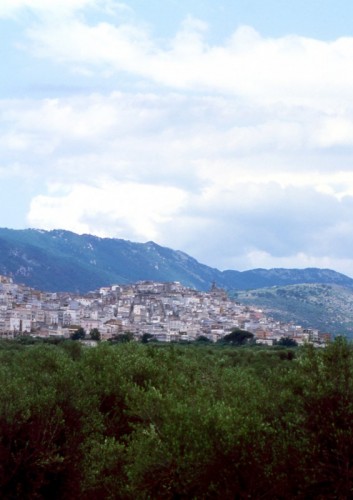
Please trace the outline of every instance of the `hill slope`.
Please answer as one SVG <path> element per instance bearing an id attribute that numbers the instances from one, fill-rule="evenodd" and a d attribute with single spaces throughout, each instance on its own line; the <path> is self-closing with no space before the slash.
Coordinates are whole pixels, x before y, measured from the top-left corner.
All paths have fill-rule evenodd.
<path id="1" fill-rule="evenodd" d="M 114 283 L 127 283 L 139 280 L 180 281 L 188 286 L 206 290 L 221 272 L 199 263 L 194 259 L 183 253 L 159 246 L 152 242 L 142 244 L 119 239 L 100 238 L 89 235 L 80 235 L 67 231 L 57 230 L 49 231 L 0 229 L 0 274 L 11 275 L 17 280 L 39 289 L 58 291 L 66 291 L 87 292 L 98 287 Z"/>
<path id="2" fill-rule="evenodd" d="M 160 246 L 153 242 L 136 243 L 121 239 L 107 238 L 100 238 L 90 235 L 78 235 L 69 231 L 59 230 L 47 231 L 31 229 L 19 230 L 0 228 L 0 274 L 9 275 L 18 281 L 39 289 L 51 291 L 71 291 L 85 293 L 98 287 L 115 283 L 127 283 L 142 280 L 169 281 L 179 281 L 186 286 L 201 290 L 208 290 L 213 282 L 229 290 L 257 288 L 276 285 L 287 285 L 297 283 L 319 283 L 336 284 L 353 288 L 353 279 L 331 270 L 311 269 L 300 270 L 276 269 L 269 270 L 259 269 L 241 272 L 233 270 L 222 271 L 202 264 L 183 252 Z"/>
<path id="3" fill-rule="evenodd" d="M 300 284 L 281 287 L 275 287 L 246 291 L 235 292 L 233 296 L 242 303 L 256 305 L 262 308 L 270 315 L 276 319 L 286 322 L 294 322 L 304 326 L 316 328 L 322 331 L 326 331 L 336 334 L 343 334 L 353 337 L 353 288 L 327 284 Z"/>

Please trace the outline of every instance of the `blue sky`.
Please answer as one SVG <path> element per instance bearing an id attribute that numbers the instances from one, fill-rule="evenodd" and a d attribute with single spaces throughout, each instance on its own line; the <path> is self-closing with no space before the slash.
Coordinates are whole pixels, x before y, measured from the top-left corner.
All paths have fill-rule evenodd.
<path id="1" fill-rule="evenodd" d="M 44 229 L 63 228 L 78 232 L 157 243 L 187 252 L 204 263 L 222 269 L 247 269 L 257 267 L 329 267 L 353 276 L 353 78 L 353 2 L 319 0 L 249 0 L 245 1 L 157 0 L 2 0 L 0 6 L 1 60 L 0 101 L 0 226 L 17 228 L 36 227 Z"/>

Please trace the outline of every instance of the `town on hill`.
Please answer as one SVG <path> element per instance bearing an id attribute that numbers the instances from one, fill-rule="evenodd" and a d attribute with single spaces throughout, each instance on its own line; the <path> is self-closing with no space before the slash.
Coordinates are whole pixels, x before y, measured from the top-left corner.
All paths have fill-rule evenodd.
<path id="1" fill-rule="evenodd" d="M 33 289 L 28 286 L 14 283 L 11 277 L 0 276 L 0 338 L 12 338 L 25 335 L 44 338 L 74 338 L 77 331 L 87 333 L 86 338 L 94 338 L 93 331 L 100 340 L 113 340 L 127 334 L 137 340 L 147 338 L 165 342 L 194 341 L 201 337 L 216 343 L 235 329 L 241 329 L 252 333 L 257 343 L 271 345 L 282 339 L 291 339 L 299 345 L 308 342 L 318 346 L 324 346 L 330 339 L 331 335 L 312 328 L 305 328 L 296 324 L 277 321 L 267 315 L 262 309 L 231 300 L 225 291 L 214 284 L 208 292 L 197 291 L 186 287 L 177 282 L 140 281 L 133 284 L 102 287 L 97 291 L 82 295 L 60 292 L 45 292 Z"/>

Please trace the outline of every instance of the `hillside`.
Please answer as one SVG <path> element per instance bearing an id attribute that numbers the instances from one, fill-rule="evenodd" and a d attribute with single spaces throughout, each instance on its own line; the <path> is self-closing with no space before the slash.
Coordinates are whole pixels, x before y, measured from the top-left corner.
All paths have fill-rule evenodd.
<path id="1" fill-rule="evenodd" d="M 286 322 L 294 322 L 305 326 L 317 328 L 322 331 L 326 331 L 336 334 L 343 334 L 353 337 L 353 289 L 337 285 L 325 284 L 301 284 L 282 287 L 275 287 L 246 291 L 239 291 L 232 294 L 240 303 L 256 305 L 264 309 L 268 314 L 276 319 Z"/>
<path id="2" fill-rule="evenodd" d="M 241 272 L 229 270 L 223 272 L 223 279 L 228 284 L 227 288 L 232 288 L 245 290 L 277 286 L 282 286 L 306 283 L 315 283 L 334 284 L 344 286 L 352 287 L 353 283 L 352 279 L 340 273 L 327 269 L 312 268 L 300 269 L 291 269 L 276 268 L 272 269 L 254 269 Z"/>
<path id="3" fill-rule="evenodd" d="M 112 283 L 128 283 L 140 280 L 169 281 L 180 281 L 183 285 L 200 290 L 208 290 L 213 282 L 228 290 L 238 290 L 304 283 L 322 283 L 353 287 L 353 279 L 334 271 L 311 268 L 302 270 L 294 269 L 256 269 L 242 272 L 234 270 L 221 271 L 200 263 L 192 257 L 181 251 L 163 247 L 153 242 L 139 243 L 113 238 L 101 238 L 90 235 L 79 235 L 68 231 L 60 230 L 45 231 L 33 229 L 19 230 L 0 228 L 0 274 L 11 276 L 17 281 L 39 289 L 51 291 L 68 291 L 84 293 Z"/>
<path id="4" fill-rule="evenodd" d="M 36 288 L 54 291 L 65 291 L 86 292 L 111 283 L 127 283 L 142 280 L 181 281 L 186 285 L 203 290 L 208 288 L 210 283 L 217 278 L 219 271 L 200 264 L 194 259 L 183 253 L 162 247 L 152 242 L 142 244 L 120 239 L 99 238 L 91 235 L 78 235 L 72 232 L 59 230 L 43 231 L 29 229 L 20 231 L 0 228 L 0 274 L 11 275 L 17 280 Z"/>

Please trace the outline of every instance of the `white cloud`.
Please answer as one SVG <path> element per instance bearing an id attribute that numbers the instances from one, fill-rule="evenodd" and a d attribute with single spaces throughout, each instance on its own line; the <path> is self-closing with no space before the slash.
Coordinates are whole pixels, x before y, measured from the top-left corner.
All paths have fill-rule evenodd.
<path id="1" fill-rule="evenodd" d="M 241 27 L 219 46 L 208 44 L 206 23 L 188 17 L 173 38 L 156 40 L 148 27 L 103 16 L 95 23 L 84 18 L 85 8 L 100 8 L 102 13 L 122 6 L 116 2 L 69 0 L 55 2 L 22 0 L 0 4 L 0 17 L 28 9 L 37 14 L 36 21 L 27 31 L 30 53 L 71 68 L 73 72 L 109 80 L 114 88 L 126 73 L 131 79 L 131 93 L 117 92 L 41 100 L 1 101 L 0 151 L 3 164 L 0 172 L 17 172 L 22 164 L 41 180 L 41 188 L 34 192 L 28 216 L 29 225 L 47 228 L 62 227 L 76 231 L 142 240 L 154 239 L 163 244 L 188 251 L 205 262 L 222 267 L 292 266 L 323 265 L 345 266 L 353 276 L 353 265 L 347 253 L 352 244 L 353 227 L 350 221 L 353 192 L 353 107 L 350 100 L 353 78 L 353 37 L 327 42 L 295 36 L 268 39 L 249 27 Z"/>
<path id="2" fill-rule="evenodd" d="M 0 126 L 0 146 L 2 157 L 9 160 L 15 154 L 17 159 L 35 164 L 39 172 L 53 180 L 80 182 L 84 179 L 103 176 L 132 181 L 181 185 L 183 189 L 202 190 L 206 187 L 214 193 L 214 197 L 220 196 L 224 188 L 237 190 L 247 183 L 266 184 L 274 182 L 282 186 L 312 186 L 318 191 L 341 197 L 353 192 L 353 183 L 351 163 L 352 149 L 340 150 L 340 144 L 335 140 L 336 149 L 322 141 L 322 131 L 329 119 L 326 113 L 316 113 L 314 120 L 311 112 L 303 110 L 299 113 L 289 108 L 284 116 L 283 110 L 246 106 L 231 98 L 184 96 L 176 94 L 128 94 L 119 92 L 105 96 L 97 94 L 87 96 L 58 99 L 3 101 L 0 105 L 3 120 Z M 347 111 L 344 120 L 348 123 L 353 120 L 353 111 Z"/>
<path id="3" fill-rule="evenodd" d="M 187 19 L 175 37 L 168 40 L 154 40 L 147 28 L 135 24 L 99 22 L 92 26 L 80 18 L 72 18 L 70 22 L 41 24 L 33 27 L 27 32 L 35 54 L 67 64 L 105 71 L 119 72 L 123 71 L 168 87 L 177 89 L 208 90 L 235 95 L 265 103 L 282 101 L 288 103 L 328 109 L 344 104 L 350 99 L 353 80 L 353 64 L 351 55 L 353 50 L 353 38 L 347 37 L 328 42 L 293 35 L 276 38 L 264 38 L 252 28 L 247 26 L 239 27 L 230 38 L 219 46 L 207 44 L 207 25 L 195 19 Z"/>
<path id="4" fill-rule="evenodd" d="M 101 184 L 96 186 L 82 185 L 65 186 L 62 194 L 62 186 L 58 185 L 52 187 L 50 196 L 39 195 L 33 199 L 28 216 L 29 225 L 46 229 L 65 228 L 80 233 L 91 233 L 102 236 L 118 236 L 141 241 L 158 238 L 158 226 L 169 222 L 172 216 L 177 213 L 184 201 L 185 194 L 182 190 L 172 187 L 165 187 L 143 184 L 109 182 L 109 184 Z M 59 189 L 59 194 L 55 193 Z"/>
<path id="5" fill-rule="evenodd" d="M 116 92 L 106 96 L 97 94 L 59 99 L 4 101 L 0 103 L 0 109 L 3 120 L 0 126 L 0 152 L 2 159 L 2 175 L 21 176 L 21 170 L 37 182 L 28 216 L 29 225 L 45 228 L 63 227 L 75 231 L 140 240 L 153 239 L 162 244 L 187 251 L 203 262 L 223 268 L 250 267 L 254 262 L 249 256 L 264 252 L 281 262 L 301 254 L 310 255 L 319 262 L 327 256 L 340 260 L 349 259 L 348 252 L 352 245 L 353 228 L 351 221 L 353 189 L 352 150 L 344 146 L 329 147 L 322 139 L 322 131 L 333 116 L 323 112 L 312 112 L 305 109 L 246 105 L 231 97 L 190 96 L 173 93 L 164 94 Z M 348 108 L 343 117 L 348 123 L 352 120 L 353 114 Z"/>
<path id="6" fill-rule="evenodd" d="M 327 117 L 322 123 L 318 133 L 317 141 L 318 145 L 323 147 L 342 146 L 348 145 L 349 146 L 353 146 L 353 121 L 352 117 L 349 118 L 344 116 L 336 115 L 338 116 Z"/>
<path id="7" fill-rule="evenodd" d="M 159 243 L 186 251 L 205 263 L 223 268 L 332 266 L 353 276 L 353 261 L 349 253 L 353 243 L 353 162 L 353 107 L 351 100 L 353 81 L 353 36 L 328 42 L 296 36 L 266 38 L 249 26 L 239 27 L 232 36 L 217 45 L 209 43 L 207 24 L 189 16 L 172 37 L 156 39 L 152 27 L 138 22 L 126 4 L 109 0 L 2 0 L 0 7 L 0 17 L 18 16 L 20 31 L 26 25 L 26 50 L 20 55 L 26 58 L 31 54 L 50 62 L 50 67 L 43 66 L 46 75 L 33 73 L 33 82 L 60 85 L 50 73 L 49 68 L 71 70 L 78 82 L 90 82 L 90 88 L 124 88 L 130 91 L 105 91 L 79 94 L 80 84 L 69 98 L 0 100 L 0 175 L 3 189 L 26 178 L 32 190 L 32 201 L 26 218 L 30 225 L 49 229 L 59 228 L 142 241 L 153 239 Z"/>

